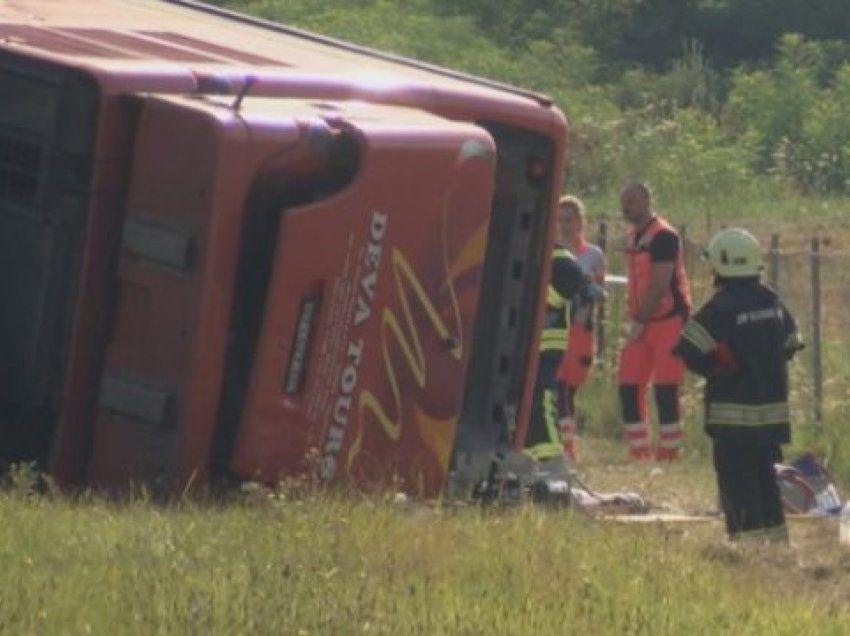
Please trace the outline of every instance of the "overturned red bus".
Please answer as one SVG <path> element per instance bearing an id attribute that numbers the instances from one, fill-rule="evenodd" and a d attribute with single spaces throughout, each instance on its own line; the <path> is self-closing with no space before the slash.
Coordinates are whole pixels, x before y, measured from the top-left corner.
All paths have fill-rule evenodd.
<path id="1" fill-rule="evenodd" d="M 0 403 L 0 453 L 5 462 L 36 461 L 63 484 L 113 488 L 139 480 L 171 490 L 228 477 L 269 481 L 307 472 L 366 489 L 396 478 L 410 492 L 430 496 L 441 491 L 449 468 L 479 474 L 498 444 L 521 441 L 529 406 L 552 207 L 560 187 L 566 136 L 565 119 L 545 98 L 186 0 L 91 0 L 85 3 L 18 0 L 0 7 Z"/>

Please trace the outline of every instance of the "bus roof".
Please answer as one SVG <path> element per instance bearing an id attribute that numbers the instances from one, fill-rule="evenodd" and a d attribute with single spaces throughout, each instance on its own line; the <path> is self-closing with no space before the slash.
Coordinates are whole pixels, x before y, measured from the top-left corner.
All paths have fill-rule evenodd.
<path id="1" fill-rule="evenodd" d="M 472 90 L 519 101 L 529 101 L 544 107 L 551 107 L 551 100 L 542 95 L 409 59 L 373 50 L 191 0 L 94 0 L 59 2 L 55 0 L 7 0 L 0 5 L 0 47 L 33 49 L 71 60 L 81 59 L 90 64 L 133 64 L 142 61 L 168 62 L 206 69 L 252 68 L 261 71 L 345 75 L 356 81 L 386 83 L 414 81 L 450 89 Z"/>

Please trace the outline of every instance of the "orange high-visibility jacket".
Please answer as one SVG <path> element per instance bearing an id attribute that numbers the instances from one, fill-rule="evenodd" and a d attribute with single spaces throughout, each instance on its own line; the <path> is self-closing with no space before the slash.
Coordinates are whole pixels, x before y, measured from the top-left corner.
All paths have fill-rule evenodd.
<path id="1" fill-rule="evenodd" d="M 650 284 L 652 264 L 650 250 L 650 244 L 657 234 L 664 230 L 671 230 L 679 241 L 679 249 L 676 257 L 674 273 L 669 287 L 656 310 L 649 320 L 661 320 L 672 316 L 680 312 L 688 314 L 692 307 L 690 289 L 684 266 L 684 256 L 680 237 L 674 228 L 666 221 L 658 216 L 653 218 L 639 236 L 634 228 L 630 228 L 627 238 L 626 249 L 626 259 L 628 280 L 627 299 L 629 316 L 636 318 L 642 301 Z"/>

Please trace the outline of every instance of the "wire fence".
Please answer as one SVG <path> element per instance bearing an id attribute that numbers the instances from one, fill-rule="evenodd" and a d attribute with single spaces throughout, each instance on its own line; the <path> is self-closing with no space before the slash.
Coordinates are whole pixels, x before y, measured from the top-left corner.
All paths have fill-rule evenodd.
<path id="1" fill-rule="evenodd" d="M 791 401 L 796 420 L 819 424 L 834 417 L 838 410 L 845 415 L 850 405 L 850 279 L 850 240 L 844 240 L 839 231 L 835 236 L 827 232 L 817 236 L 782 236 L 767 227 L 747 227 L 760 238 L 765 250 L 765 280 L 776 290 L 797 321 L 799 330 L 806 343 L 805 350 L 791 366 L 792 382 Z M 614 367 L 623 336 L 625 287 L 617 284 L 608 288 L 609 295 L 597 321 L 597 342 L 599 364 L 610 370 Z M 678 227 L 683 240 L 685 263 L 696 307 L 700 307 L 713 291 L 713 277 L 702 259 L 704 247 L 712 233 L 709 226 L 695 233 L 683 225 Z M 621 223 L 613 223 L 603 220 L 597 226 L 596 241 L 606 251 L 609 274 L 624 274 L 625 226 Z"/>

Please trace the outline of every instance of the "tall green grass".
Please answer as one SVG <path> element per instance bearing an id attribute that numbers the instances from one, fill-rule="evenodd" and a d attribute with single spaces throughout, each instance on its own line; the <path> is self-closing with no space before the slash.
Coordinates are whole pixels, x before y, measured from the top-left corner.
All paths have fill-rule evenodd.
<path id="1" fill-rule="evenodd" d="M 163 508 L 141 501 L 120 505 L 94 500 L 52 500 L 13 492 L 0 495 L 0 568 L 3 590 L 0 596 L 0 633 L 9 634 L 485 634 L 721 634 L 845 634 L 850 630 L 850 614 L 826 612 L 806 599 L 759 588 L 754 576 L 655 528 L 608 526 L 563 512 L 535 509 L 489 514 L 476 510 L 410 508 L 372 499 L 342 500 L 316 494 L 306 499 L 260 496 L 256 500 L 226 507 L 185 503 Z"/>

